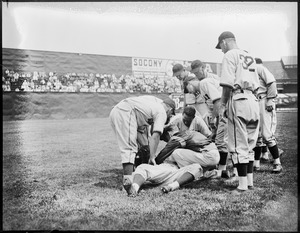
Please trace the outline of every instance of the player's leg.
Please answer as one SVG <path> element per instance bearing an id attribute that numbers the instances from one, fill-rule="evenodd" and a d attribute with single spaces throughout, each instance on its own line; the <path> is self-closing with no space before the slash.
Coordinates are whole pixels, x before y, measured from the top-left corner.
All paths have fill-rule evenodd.
<path id="1" fill-rule="evenodd" d="M 184 185 L 192 182 L 192 181 L 200 179 L 203 175 L 203 171 L 202 167 L 198 164 L 192 164 L 181 168 L 172 175 L 169 179 L 164 182 L 165 183 L 164 185 L 161 189 L 163 193 L 167 193 L 178 189 Z"/>
<path id="2" fill-rule="evenodd" d="M 215 143 L 219 151 L 220 156 L 220 160 L 218 166 L 218 172 L 217 170 L 218 177 L 221 177 L 222 175 L 222 171 L 226 171 L 227 167 L 227 159 L 228 155 L 227 142 L 228 141 L 227 137 L 227 118 L 221 118 L 223 119 L 219 119 L 216 137 L 215 139 Z"/>
<path id="3" fill-rule="evenodd" d="M 130 107 L 123 103 L 122 103 L 120 107 L 116 106 L 110 113 L 110 121 L 116 137 L 121 153 L 121 160 L 123 168 L 123 185 L 124 189 L 128 192 L 132 182 L 132 172 L 134 171 L 134 167 L 135 157 L 138 149 L 137 138 L 137 124 L 135 115 L 134 111 L 132 111 Z"/>
<path id="4" fill-rule="evenodd" d="M 138 166 L 133 174 L 133 178 L 128 195 L 133 197 L 137 195 L 141 187 L 145 182 L 146 181 L 148 181 L 154 184 L 160 184 L 164 182 L 170 177 L 172 173 L 176 173 L 175 172 L 180 169 L 176 166 L 177 165 L 164 163 L 159 165 L 154 166 L 149 164 L 142 164 Z"/>
<path id="5" fill-rule="evenodd" d="M 249 154 L 249 159 L 248 157 L 249 163 L 247 169 L 247 175 L 248 189 L 252 189 L 253 187 L 253 174 L 255 157 L 255 153 L 254 148 L 255 148 L 257 144 L 257 140 L 259 136 L 260 122 L 259 109 L 259 105 L 257 104 L 253 104 L 252 107 L 255 111 L 251 112 L 253 113 L 250 119 L 253 119 L 248 122 L 247 127 L 248 143 L 249 151 L 248 156 Z"/>
<path id="6" fill-rule="evenodd" d="M 280 159 L 279 150 L 277 144 L 276 137 L 275 139 L 276 115 L 276 110 L 274 109 L 270 112 L 269 112 L 265 110 L 264 115 L 264 122 L 262 130 L 263 139 L 265 144 L 267 145 L 271 155 L 272 156 L 274 160 L 273 164 L 273 168 L 272 172 L 275 173 L 279 173 L 282 171 L 282 167 Z"/>

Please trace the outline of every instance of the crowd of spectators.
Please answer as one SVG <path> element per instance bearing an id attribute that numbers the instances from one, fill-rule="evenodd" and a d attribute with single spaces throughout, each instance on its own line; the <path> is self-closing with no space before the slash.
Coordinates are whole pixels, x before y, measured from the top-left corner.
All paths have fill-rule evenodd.
<path id="1" fill-rule="evenodd" d="M 177 78 L 166 76 L 163 77 L 153 76 L 136 77 L 133 75 L 122 75 L 118 77 L 114 74 L 92 74 L 68 73 L 63 75 L 59 75 L 54 72 L 44 73 L 46 72 L 19 73 L 12 70 L 4 70 L 2 77 L 2 91 L 7 92 L 13 91 L 20 92 L 128 92 L 135 93 L 133 92 L 156 93 L 180 93 L 181 91 L 180 83 Z"/>

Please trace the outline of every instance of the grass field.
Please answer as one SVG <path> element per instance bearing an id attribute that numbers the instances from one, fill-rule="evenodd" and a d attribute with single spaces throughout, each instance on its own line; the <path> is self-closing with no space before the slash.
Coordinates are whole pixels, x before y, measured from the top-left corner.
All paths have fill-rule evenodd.
<path id="1" fill-rule="evenodd" d="M 298 158 L 298 139 L 297 112 L 290 113 L 280 112 L 278 116 L 277 135 L 279 147 L 285 151 L 282 160 L 284 171 L 280 174 L 271 174 L 272 164 L 262 164 L 261 171 L 254 174 L 255 190 L 249 192 L 243 196 L 231 196 L 227 190 L 231 187 L 226 185 L 223 180 L 206 180 L 198 181 L 188 185 L 177 191 L 163 195 L 158 188 L 150 188 L 143 190 L 137 198 L 128 198 L 122 188 L 122 170 L 118 148 L 107 118 L 92 119 L 3 121 L 3 230 L 99 230 L 182 230 L 205 231 L 261 231 L 294 232 L 298 231 Z"/>

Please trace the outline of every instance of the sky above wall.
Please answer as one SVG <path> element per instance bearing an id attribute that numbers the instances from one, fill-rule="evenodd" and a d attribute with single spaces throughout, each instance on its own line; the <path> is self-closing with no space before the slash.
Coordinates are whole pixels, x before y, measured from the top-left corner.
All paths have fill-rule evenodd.
<path id="1" fill-rule="evenodd" d="M 238 46 L 248 51 L 256 57 L 260 57 L 265 61 L 279 61 L 282 56 L 297 56 L 298 19 L 298 2 L 8 2 L 2 2 L 2 48 L 12 48 L 80 53 L 123 56 L 144 57 L 185 60 L 192 60 L 199 59 L 204 61 L 221 63 L 223 55 L 222 51 L 215 48 L 219 35 L 224 31 L 231 31 L 235 34 Z"/>

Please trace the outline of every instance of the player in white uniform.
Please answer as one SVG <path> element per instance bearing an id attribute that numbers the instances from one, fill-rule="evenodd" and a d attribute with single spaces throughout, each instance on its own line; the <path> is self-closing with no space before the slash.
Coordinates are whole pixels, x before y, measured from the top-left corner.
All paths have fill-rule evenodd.
<path id="1" fill-rule="evenodd" d="M 221 49 L 224 54 L 221 73 L 220 84 L 223 88 L 221 100 L 221 105 L 219 111 L 220 117 L 228 116 L 228 152 L 230 153 L 233 163 L 237 166 L 239 185 L 233 192 L 233 194 L 239 194 L 249 189 L 253 189 L 253 173 L 254 149 L 258 137 L 259 129 L 259 105 L 255 93 L 259 87 L 259 80 L 254 57 L 247 52 L 238 48 L 234 34 L 231 32 L 225 31 L 219 36 L 216 48 Z"/>
<path id="2" fill-rule="evenodd" d="M 187 106 L 194 106 L 197 111 L 197 113 L 196 111 L 197 116 L 201 116 L 207 125 L 210 127 L 210 120 L 211 112 L 208 105 L 206 104 L 205 99 L 200 96 L 197 99 L 194 94 L 189 94 L 186 88 L 183 83 L 185 78 L 190 77 L 195 77 L 191 73 L 184 68 L 181 64 L 175 64 L 173 67 L 173 76 L 178 78 L 180 81 L 184 96 L 184 102 L 183 109 Z"/>
<path id="3" fill-rule="evenodd" d="M 121 153 L 121 159 L 123 167 L 124 176 L 123 177 L 123 185 L 126 191 L 128 192 L 131 176 L 134 169 L 134 165 L 136 154 L 140 146 L 149 145 L 150 155 L 149 163 L 155 164 L 155 154 L 160 140 L 160 136 L 163 131 L 165 124 L 167 124 L 172 116 L 175 115 L 175 102 L 168 97 L 163 100 L 150 95 L 148 96 L 129 97 L 119 102 L 111 111 L 109 116 L 111 125 L 116 136 Z M 152 126 L 152 134 L 148 139 L 149 133 L 149 126 Z"/>
<path id="4" fill-rule="evenodd" d="M 221 171 L 226 170 L 227 158 L 228 153 L 227 146 L 227 118 L 219 118 L 218 113 L 219 111 L 220 101 L 222 93 L 222 88 L 220 84 L 219 78 L 207 78 L 200 80 L 196 78 L 185 78 L 186 87 L 190 93 L 196 94 L 197 93 L 207 100 L 211 101 L 213 104 L 212 116 L 212 120 L 216 120 L 216 129 L 217 127 L 215 138 L 215 144 L 217 145 L 220 155 L 220 161 L 218 167 L 218 174 L 221 175 Z M 237 177 L 237 171 L 234 165 L 234 173 Z"/>
<path id="5" fill-rule="evenodd" d="M 182 114 L 178 114 L 171 119 L 169 125 L 174 125 L 181 131 L 189 130 L 193 131 L 197 131 L 203 134 L 204 136 L 209 137 L 213 137 L 212 133 L 208 126 L 207 125 L 201 117 L 196 115 L 196 111 L 194 107 L 195 106 L 188 106 L 183 109 L 183 110 Z"/>
<path id="6" fill-rule="evenodd" d="M 260 157 L 263 144 L 266 144 L 270 152 L 274 159 L 273 166 L 273 173 L 280 173 L 282 170 L 282 168 L 279 156 L 279 151 L 275 135 L 276 123 L 276 110 L 275 99 L 277 96 L 277 90 L 275 77 L 273 75 L 263 64 L 262 60 L 259 58 L 255 58 L 257 64 L 256 68 L 259 76 L 260 86 L 257 92 L 257 97 L 259 101 L 260 113 L 260 130 L 256 146 L 254 149 L 255 153 L 254 170 L 259 170 L 260 164 Z"/>
<path id="7" fill-rule="evenodd" d="M 165 162 L 155 166 L 147 164 L 143 164 L 139 165 L 133 173 L 133 181 L 130 187 L 128 195 L 134 198 L 138 193 L 142 185 L 147 182 L 158 185 L 160 187 L 162 187 L 162 191 L 165 193 L 175 190 L 179 188 L 183 185 L 191 182 L 195 180 L 199 180 L 203 175 L 203 171 L 200 165 L 196 163 L 185 166 L 186 167 L 179 168 L 176 163 L 169 162 Z"/>

